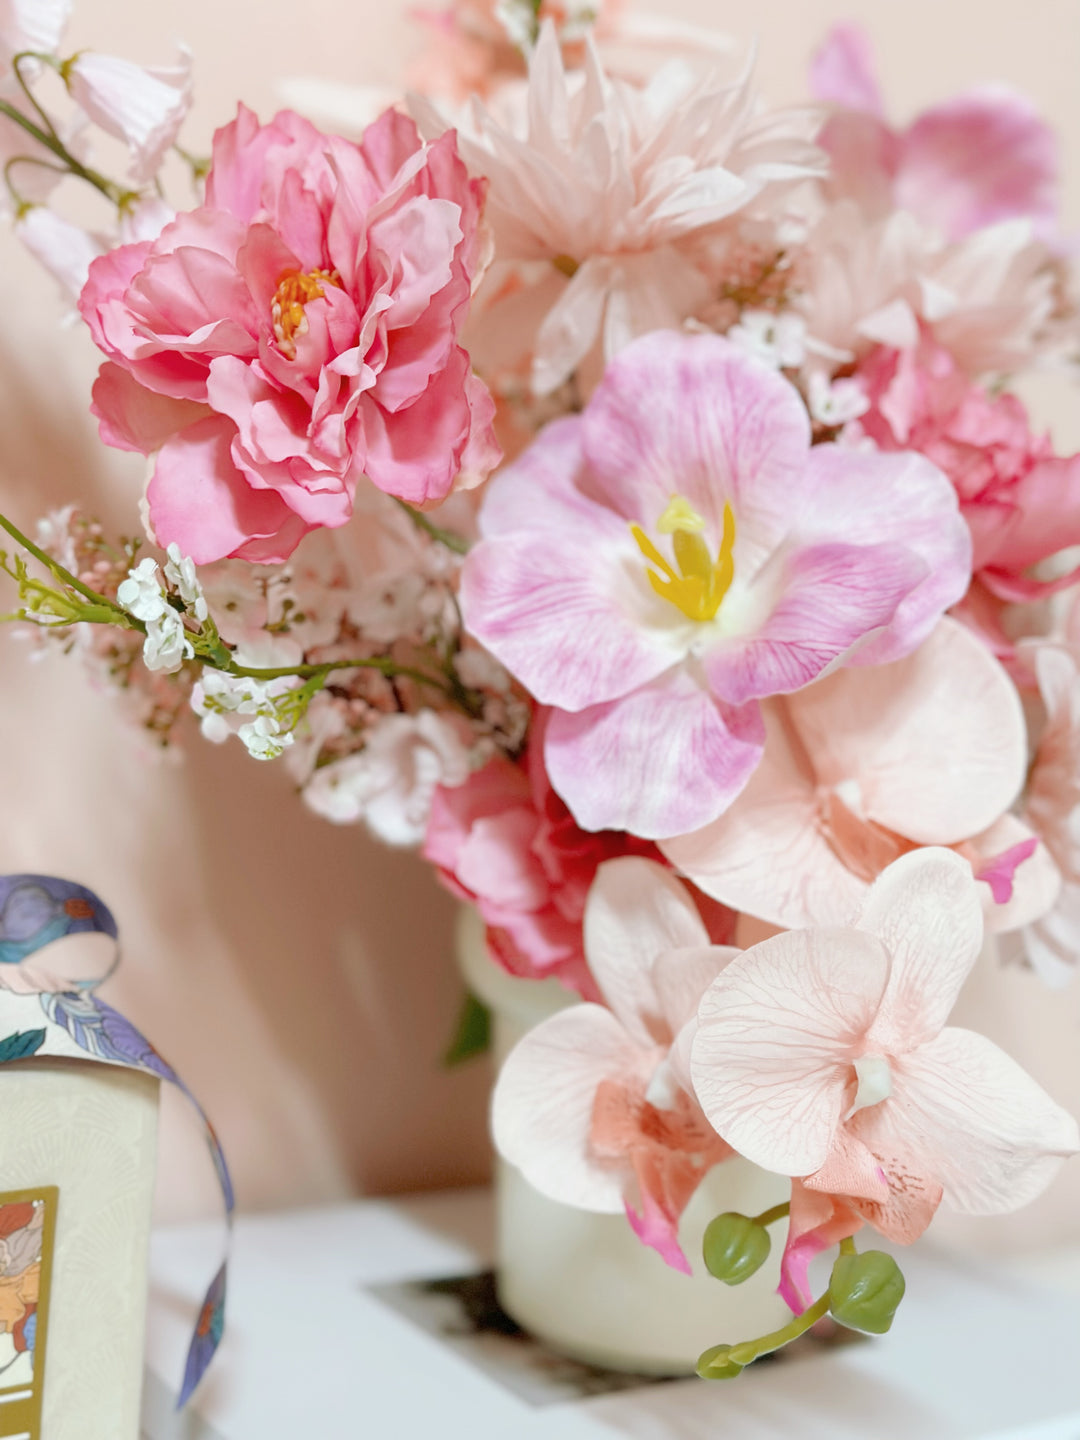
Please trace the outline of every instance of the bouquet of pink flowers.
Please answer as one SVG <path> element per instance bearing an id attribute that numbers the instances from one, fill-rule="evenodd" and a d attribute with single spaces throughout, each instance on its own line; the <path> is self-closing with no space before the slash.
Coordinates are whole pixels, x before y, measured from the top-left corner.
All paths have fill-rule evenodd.
<path id="1" fill-rule="evenodd" d="M 463 0 L 441 16 L 409 89 L 354 138 L 326 134 L 290 110 L 263 124 L 243 106 L 193 169 L 199 201 L 174 212 L 155 179 L 188 107 L 190 61 L 157 72 L 88 52 L 63 59 L 64 2 L 0 7 L 0 143 L 15 230 L 68 290 L 104 357 L 92 400 L 104 442 L 149 457 L 138 538 L 114 540 L 74 503 L 27 535 L 0 516 L 19 548 L 2 559 L 42 644 L 77 652 L 159 745 L 172 745 L 196 717 L 205 737 L 287 765 L 306 804 L 335 823 L 363 822 L 390 844 L 419 846 L 451 890 L 479 908 L 492 957 L 516 977 L 556 977 L 583 998 L 529 1032 L 504 1064 L 493 1103 L 496 1145 L 545 1196 L 592 1211 L 618 1213 L 673 1267 L 687 1270 L 678 1221 L 705 1174 L 736 1153 L 791 1181 L 790 1201 L 760 1216 L 719 1215 L 705 1235 L 707 1267 L 728 1284 L 746 1279 L 769 1253 L 768 1226 L 787 1218 L 780 1290 L 795 1317 L 784 1332 L 707 1351 L 699 1373 L 727 1377 L 825 1315 L 872 1333 L 887 1330 L 904 1286 L 894 1258 L 853 1241 L 866 1228 L 903 1245 L 921 1235 L 942 1203 L 979 1215 L 1016 1209 L 1036 1196 L 1079 1145 L 1076 1122 L 988 1039 L 945 1023 L 988 935 L 1054 985 L 1068 979 L 1080 951 L 1080 460 L 1055 454 L 1009 386 L 1021 371 L 1080 360 L 1080 309 L 1055 217 L 1055 138 L 1026 101 L 998 89 L 971 92 L 896 128 L 888 121 L 862 34 L 835 30 L 812 63 L 813 104 L 769 110 L 719 38 L 589 6 Z M 110 221 L 91 235 L 64 216 L 65 175 L 101 192 Z M 112 181 L 90 163 L 94 127 L 129 144 L 130 172 Z M 809 1259 L 839 1245 L 829 1288 L 813 1298 Z"/>

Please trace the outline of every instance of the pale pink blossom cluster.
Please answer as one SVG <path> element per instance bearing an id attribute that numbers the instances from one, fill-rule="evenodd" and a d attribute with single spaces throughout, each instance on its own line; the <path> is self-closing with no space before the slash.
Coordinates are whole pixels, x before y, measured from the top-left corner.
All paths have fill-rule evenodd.
<path id="1" fill-rule="evenodd" d="M 494 1109 L 496 1143 L 541 1192 L 589 1210 L 620 1211 L 670 1265 L 687 1270 L 678 1220 L 706 1171 L 736 1153 L 792 1180 L 782 1291 L 796 1313 L 808 1306 L 808 1259 L 866 1225 L 903 1244 L 922 1233 L 941 1202 L 986 1214 L 1026 1204 L 1078 1146 L 1076 1124 L 997 1048 L 945 1023 L 965 976 L 1002 950 L 1061 983 L 1080 955 L 1080 456 L 1057 455 L 1011 387 L 1021 370 L 1077 360 L 1080 318 L 1056 214 L 1057 144 L 1029 103 L 1000 89 L 978 90 L 897 126 L 887 118 L 863 35 L 835 30 L 813 62 L 814 104 L 771 110 L 758 99 L 751 69 L 684 35 L 642 76 L 607 64 L 607 41 L 631 34 L 621 10 L 471 1 L 429 21 L 447 41 L 443 68 L 413 77 L 424 89 L 347 141 L 286 110 L 265 124 L 244 108 L 217 134 L 202 203 L 93 260 L 79 307 L 105 357 L 93 397 L 104 441 L 149 457 L 144 519 L 158 552 L 87 564 L 62 525 L 48 549 L 143 628 L 120 639 L 191 703 L 206 735 L 285 762 L 313 810 L 422 851 L 452 892 L 479 907 L 493 958 L 516 976 L 556 976 L 583 999 L 526 1036 L 502 1069 Z M 124 123 L 85 87 L 112 85 L 145 108 L 173 82 L 106 63 L 70 71 L 71 92 L 100 126 Z M 145 120 L 137 163 L 156 164 L 162 133 Z"/>

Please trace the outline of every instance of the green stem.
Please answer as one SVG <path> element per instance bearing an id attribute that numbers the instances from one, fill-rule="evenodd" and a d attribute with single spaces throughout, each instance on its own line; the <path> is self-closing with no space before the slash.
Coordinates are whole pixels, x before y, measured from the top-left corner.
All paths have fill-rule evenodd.
<path id="1" fill-rule="evenodd" d="M 470 548 L 469 541 L 454 532 L 435 525 L 423 512 L 418 511 L 398 497 L 393 497 L 398 505 L 410 518 L 415 525 L 432 539 L 454 552 L 461 555 L 467 554 Z"/>
<path id="2" fill-rule="evenodd" d="M 795 1317 L 785 1326 L 755 1340 L 743 1342 L 732 1347 L 727 1357 L 733 1363 L 744 1366 L 761 1356 L 781 1348 L 803 1334 L 828 1313 L 830 1302 L 829 1292 L 826 1292 L 800 1316 Z"/>
<path id="3" fill-rule="evenodd" d="M 90 184 L 114 204 L 120 207 L 134 197 L 135 192 L 126 191 L 96 171 L 85 166 L 72 155 L 53 132 L 47 132 L 8 101 L 0 99 L 0 114 L 10 119 L 63 162 L 66 172 Z"/>
<path id="4" fill-rule="evenodd" d="M 853 1237 L 848 1236 L 840 1240 L 838 1248 L 841 1255 L 852 1255 L 858 1253 Z"/>
<path id="5" fill-rule="evenodd" d="M 32 59 L 51 65 L 55 65 L 53 57 L 30 51 L 22 51 L 13 56 L 12 66 L 17 81 L 28 102 L 37 113 L 44 125 L 47 132 L 60 144 L 59 138 L 51 119 L 33 93 L 21 69 L 22 62 Z"/>
<path id="6" fill-rule="evenodd" d="M 788 1216 L 790 1212 L 790 1202 L 782 1202 L 754 1217 L 754 1223 L 766 1227 Z"/>
<path id="7" fill-rule="evenodd" d="M 125 628 L 133 628 L 145 631 L 145 626 L 133 617 L 117 603 L 90 588 L 21 532 L 13 523 L 0 512 L 0 525 L 17 543 L 42 564 L 60 581 L 92 602 L 106 607 L 120 617 Z"/>
<path id="8" fill-rule="evenodd" d="M 348 659 L 289 667 L 267 668 L 249 667 L 233 663 L 221 664 L 206 660 L 211 667 L 237 677 L 266 681 L 283 678 L 319 679 L 341 669 L 375 669 L 389 678 L 407 678 L 450 694 L 448 688 L 441 679 L 383 657 L 369 657 Z"/>

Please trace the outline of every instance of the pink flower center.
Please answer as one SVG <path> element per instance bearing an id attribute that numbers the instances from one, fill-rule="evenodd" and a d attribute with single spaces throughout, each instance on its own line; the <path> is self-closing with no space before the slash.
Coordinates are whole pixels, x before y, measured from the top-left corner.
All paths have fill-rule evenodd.
<path id="1" fill-rule="evenodd" d="M 656 568 L 646 571 L 654 592 L 675 606 L 691 620 L 712 621 L 734 579 L 735 518 L 730 504 L 725 504 L 721 545 L 716 560 L 712 558 L 704 535 L 705 521 L 684 496 L 674 495 L 656 524 L 658 533 L 671 535 L 676 569 L 665 558 L 639 525 L 633 523 L 630 528 L 636 543 L 644 556 Z"/>
<path id="2" fill-rule="evenodd" d="M 296 356 L 295 336 L 307 332 L 305 307 L 310 301 L 325 297 L 324 283 L 341 287 L 339 272 L 316 269 L 308 272 L 286 272 L 280 279 L 271 304 L 271 316 L 274 333 L 282 352 L 290 359 Z"/>

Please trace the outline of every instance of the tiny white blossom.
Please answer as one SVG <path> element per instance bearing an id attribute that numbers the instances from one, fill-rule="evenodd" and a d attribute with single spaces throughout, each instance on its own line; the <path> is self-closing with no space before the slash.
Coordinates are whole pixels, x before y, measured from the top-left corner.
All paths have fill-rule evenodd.
<path id="1" fill-rule="evenodd" d="M 173 541 L 167 548 L 168 559 L 164 568 L 165 579 L 175 587 L 186 606 L 192 610 L 197 620 L 202 624 L 208 617 L 208 608 L 201 584 L 198 579 L 194 562 L 188 557 L 182 556 L 178 545 Z"/>
<path id="2" fill-rule="evenodd" d="M 830 383 L 825 374 L 818 369 L 809 375 L 807 401 L 811 416 L 818 423 L 832 428 L 841 427 L 855 420 L 868 410 L 870 402 L 863 389 L 854 379 L 841 379 Z"/>
<path id="3" fill-rule="evenodd" d="M 267 714 L 260 714 L 252 721 L 241 726 L 236 734 L 253 758 L 264 760 L 277 759 L 285 750 L 295 742 L 292 732 L 282 732 L 279 720 L 274 716 Z"/>
<path id="4" fill-rule="evenodd" d="M 166 594 L 160 580 L 156 561 L 148 556 L 129 572 L 128 577 L 118 587 L 117 600 L 134 617 L 148 624 L 159 620 L 167 613 L 175 615 L 168 603 Z"/>
<path id="5" fill-rule="evenodd" d="M 775 368 L 798 368 L 806 357 L 806 323 L 802 316 L 792 313 L 777 313 L 759 309 L 748 309 L 743 312 L 738 323 L 727 332 L 728 339 Z"/>
<path id="6" fill-rule="evenodd" d="M 172 609 L 166 606 L 162 615 L 158 619 L 146 621 L 147 628 L 143 651 L 143 660 L 149 670 L 173 673 L 179 670 L 184 660 L 194 657 L 194 648 L 185 633 L 181 619 Z"/>

